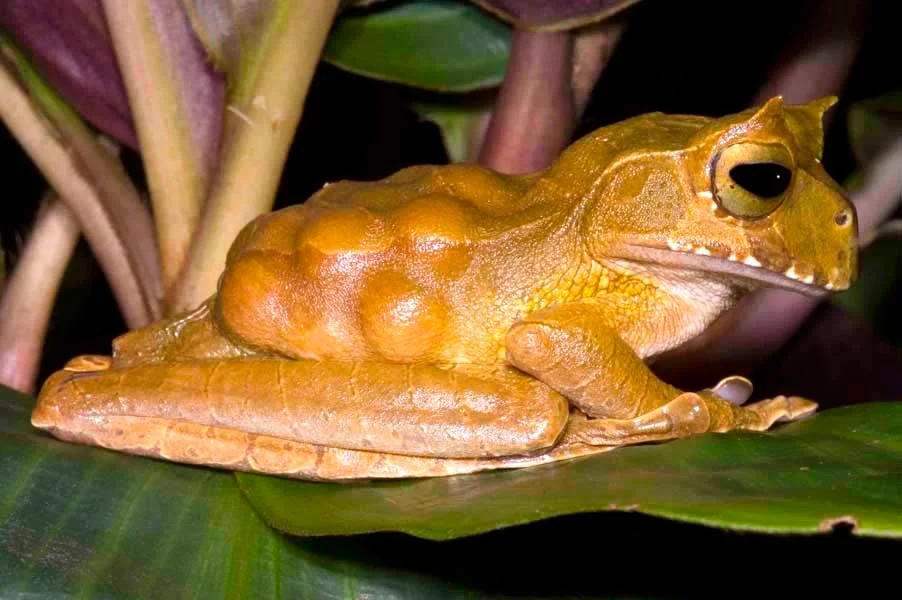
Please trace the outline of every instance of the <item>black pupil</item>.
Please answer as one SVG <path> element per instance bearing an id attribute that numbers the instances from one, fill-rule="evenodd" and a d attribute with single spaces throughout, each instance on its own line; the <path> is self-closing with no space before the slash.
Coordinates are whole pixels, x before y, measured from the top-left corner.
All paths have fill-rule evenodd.
<path id="1" fill-rule="evenodd" d="M 731 178 L 735 183 L 749 192 L 763 198 L 772 198 L 780 195 L 789 187 L 791 176 L 790 170 L 782 165 L 775 163 L 749 163 L 738 165 L 732 168 L 729 173 Z"/>

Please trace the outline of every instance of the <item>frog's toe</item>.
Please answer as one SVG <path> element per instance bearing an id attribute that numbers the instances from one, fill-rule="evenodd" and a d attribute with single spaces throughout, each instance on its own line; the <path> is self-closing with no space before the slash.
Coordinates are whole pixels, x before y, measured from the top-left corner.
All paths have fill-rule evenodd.
<path id="1" fill-rule="evenodd" d="M 785 422 L 801 420 L 811 416 L 816 412 L 818 407 L 817 403 L 801 397 L 791 396 L 778 396 L 771 400 L 779 405 L 781 416 L 776 420 L 779 422 Z"/>
<path id="2" fill-rule="evenodd" d="M 770 399 L 759 401 L 743 409 L 738 428 L 761 431 L 766 430 L 778 422 L 789 422 L 801 420 L 814 414 L 819 406 L 815 402 L 801 397 L 780 395 Z"/>
<path id="3" fill-rule="evenodd" d="M 723 379 L 711 390 L 714 394 L 735 406 L 740 406 L 746 403 L 750 397 L 753 391 L 753 385 L 749 380 L 741 376 L 731 376 Z"/>

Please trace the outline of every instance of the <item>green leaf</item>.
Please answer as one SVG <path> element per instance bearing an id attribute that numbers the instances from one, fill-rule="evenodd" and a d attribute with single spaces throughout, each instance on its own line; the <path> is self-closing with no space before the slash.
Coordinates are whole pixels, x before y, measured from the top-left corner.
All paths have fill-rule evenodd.
<path id="1" fill-rule="evenodd" d="M 622 448 L 609 453 L 535 468 L 446 478 L 355 484 L 313 483 L 247 474 L 237 475 L 241 489 L 264 518 L 277 529 L 303 536 L 399 531 L 436 541 L 470 535 L 565 514 L 595 511 L 628 510 L 693 523 L 746 531 L 808 534 L 830 529 L 835 519 L 852 517 L 861 536 L 902 538 L 902 403 L 879 403 L 832 409 L 805 421 L 789 424 L 765 433 L 711 434 L 664 444 Z"/>
<path id="2" fill-rule="evenodd" d="M 400 3 L 390 3 L 386 9 L 380 4 L 364 9 L 347 9 L 335 23 L 324 50 L 323 59 L 343 69 L 374 78 L 432 90 L 457 92 L 494 87 L 502 82 L 510 50 L 511 27 L 489 16 L 478 8 L 459 0 L 408 0 Z"/>
<path id="3" fill-rule="evenodd" d="M 0 386 L 0 598 L 343 598 L 651 598 L 702 597 L 711 589 L 706 575 L 742 576 L 742 585 L 772 591 L 773 574 L 750 577 L 735 565 L 756 564 L 762 557 L 807 575 L 830 564 L 871 566 L 874 560 L 898 549 L 895 540 L 844 540 L 842 535 L 813 538 L 726 535 L 716 529 L 609 511 L 554 520 L 441 543 L 400 535 L 301 538 L 281 535 L 265 525 L 240 494 L 231 473 L 143 458 L 62 442 L 34 430 L 27 423 L 34 400 Z M 872 439 L 852 470 L 832 472 L 828 496 L 810 501 L 837 501 L 829 515 L 839 515 L 850 493 L 877 499 L 868 510 L 856 513 L 864 533 L 900 515 L 898 473 L 885 468 L 899 452 L 899 438 L 875 443 L 899 428 L 852 425 L 856 420 L 900 422 L 897 404 L 853 409 L 831 415 L 863 440 Z M 693 456 L 684 449 L 667 464 L 645 470 L 638 458 L 632 478 L 642 496 L 657 476 L 665 489 L 677 473 L 665 473 L 669 465 L 697 472 L 713 457 Z M 334 523 L 349 516 L 346 502 L 321 507 L 311 494 L 292 510 L 322 516 Z M 807 472 L 812 480 L 837 467 L 849 445 L 830 446 L 816 434 L 799 438 L 830 449 L 825 465 Z M 380 497 L 388 504 L 403 497 L 382 494 L 371 486 L 354 486 L 362 499 L 352 520 L 360 520 Z M 535 493 L 520 500 L 500 477 L 493 512 L 538 498 Z M 396 504 L 392 519 L 402 523 L 409 513 L 428 512 L 438 499 L 422 496 L 419 504 Z M 457 508 L 464 527 L 487 505 L 481 502 Z M 691 485 L 702 509 L 715 491 L 705 489 L 706 480 Z M 485 484 L 460 478 L 452 485 L 458 496 Z M 809 593 L 818 584 L 833 585 L 833 579 L 796 577 Z M 753 482 L 736 477 L 730 485 L 751 495 Z M 767 499 L 778 510 L 787 502 L 778 495 Z M 570 490 L 564 485 L 544 492 L 565 496 Z M 607 497 L 628 481 L 611 481 Z M 317 484 L 326 502 L 329 484 Z M 766 474 L 763 470 L 757 482 L 767 489 Z M 685 551 L 695 544 L 706 550 L 700 553 Z M 801 484 L 793 493 L 796 498 L 808 488 Z M 796 465 L 811 453 L 787 460 Z"/>
<path id="4" fill-rule="evenodd" d="M 450 162 L 474 162 L 477 157 L 485 128 L 494 106 L 495 95 L 490 93 L 473 96 L 465 95 L 443 95 L 437 98 L 424 98 L 411 103 L 411 108 L 423 119 L 435 123 L 439 128 Z"/>
<path id="5" fill-rule="evenodd" d="M 360 555 L 366 549 L 352 543 L 327 545 L 289 538 L 267 527 L 243 499 L 230 473 L 157 461 L 61 442 L 32 429 L 28 420 L 34 400 L 0 386 L 0 598 L 42 596 L 92 598 L 219 598 L 460 597 L 461 589 L 445 581 L 361 560 Z"/>

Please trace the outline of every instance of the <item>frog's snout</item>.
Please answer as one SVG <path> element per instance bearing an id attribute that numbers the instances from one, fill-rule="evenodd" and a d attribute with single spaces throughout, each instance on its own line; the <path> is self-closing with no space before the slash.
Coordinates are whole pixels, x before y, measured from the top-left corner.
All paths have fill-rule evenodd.
<path id="1" fill-rule="evenodd" d="M 835 267 L 831 271 L 827 287 L 835 291 L 842 291 L 847 289 L 859 278 L 859 251 L 858 220 L 854 206 L 847 200 L 847 205 L 839 209 L 833 216 L 831 224 L 837 238 L 845 240 L 845 244 L 836 251 Z"/>

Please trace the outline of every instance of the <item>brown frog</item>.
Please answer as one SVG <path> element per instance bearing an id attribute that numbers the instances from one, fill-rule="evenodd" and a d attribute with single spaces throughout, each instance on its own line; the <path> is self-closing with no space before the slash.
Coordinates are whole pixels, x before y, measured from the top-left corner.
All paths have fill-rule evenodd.
<path id="1" fill-rule="evenodd" d="M 752 289 L 766 284 L 813 295 L 847 289 L 857 273 L 857 222 L 854 208 L 821 166 L 823 115 L 835 97 L 787 107 L 779 96 L 758 107 L 721 118 L 652 113 L 604 127 L 576 141 L 546 171 L 511 177 L 475 165 L 415 166 L 376 182 L 339 182 L 324 187 L 303 204 L 263 215 L 247 225 L 233 243 L 215 295 L 194 311 L 116 338 L 111 356 L 79 356 L 45 382 L 31 422 L 65 440 L 174 461 L 317 480 L 438 476 L 544 464 L 644 442 L 660 442 L 708 432 L 763 429 L 813 414 L 817 404 L 802 398 L 781 396 L 746 405 L 752 387 L 746 379 L 732 376 L 710 389 L 684 392 L 657 378 L 647 366 L 654 357 L 693 338 Z"/>

